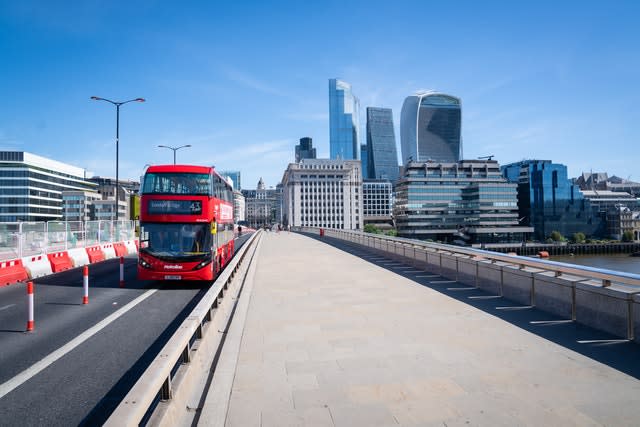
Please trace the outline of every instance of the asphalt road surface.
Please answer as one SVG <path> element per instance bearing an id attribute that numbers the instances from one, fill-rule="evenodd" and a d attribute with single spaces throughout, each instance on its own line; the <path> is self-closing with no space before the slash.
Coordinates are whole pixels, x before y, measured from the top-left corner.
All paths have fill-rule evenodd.
<path id="1" fill-rule="evenodd" d="M 78 268 L 35 280 L 35 331 L 26 333 L 27 311 L 26 285 L 16 284 L 0 288 L 0 425 L 12 426 L 99 425 L 104 422 L 209 287 L 200 283 L 139 282 L 136 278 L 136 256 L 127 256 L 124 269 L 125 287 L 119 288 L 119 259 L 114 259 L 90 266 L 89 283 L 89 305 L 83 305 L 82 269 Z M 236 252 L 249 236 L 244 234 L 236 243 Z"/>

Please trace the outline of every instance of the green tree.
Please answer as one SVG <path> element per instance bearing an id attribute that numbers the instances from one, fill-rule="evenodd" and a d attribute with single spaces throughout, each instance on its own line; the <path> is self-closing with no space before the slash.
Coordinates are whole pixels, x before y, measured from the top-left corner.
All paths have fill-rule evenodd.
<path id="1" fill-rule="evenodd" d="M 628 230 L 624 232 L 622 236 L 622 241 L 625 242 L 630 242 L 634 240 L 634 234 L 632 231 Z"/>
<path id="2" fill-rule="evenodd" d="M 561 242 L 565 240 L 563 236 L 560 232 L 553 230 L 555 231 L 552 231 L 549 237 L 555 242 Z"/>
<path id="3" fill-rule="evenodd" d="M 365 224 L 364 227 L 364 232 L 368 233 L 379 234 L 380 232 L 380 231 L 375 225 L 371 224 Z"/>
<path id="4" fill-rule="evenodd" d="M 397 230 L 393 229 L 386 231 L 384 234 L 388 236 L 395 237 L 398 235 Z"/>
<path id="5" fill-rule="evenodd" d="M 581 232 L 577 232 L 573 234 L 573 241 L 576 243 L 580 244 L 585 242 L 586 238 L 585 234 Z"/>

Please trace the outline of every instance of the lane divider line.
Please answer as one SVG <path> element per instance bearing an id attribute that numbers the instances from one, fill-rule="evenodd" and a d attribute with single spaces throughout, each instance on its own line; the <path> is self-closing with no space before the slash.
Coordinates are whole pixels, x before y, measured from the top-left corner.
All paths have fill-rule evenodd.
<path id="1" fill-rule="evenodd" d="M 110 315 L 63 346 L 43 358 L 11 379 L 0 385 L 0 399 L 30 379 L 97 333 L 150 296 L 158 290 L 156 289 L 151 289 Z"/>

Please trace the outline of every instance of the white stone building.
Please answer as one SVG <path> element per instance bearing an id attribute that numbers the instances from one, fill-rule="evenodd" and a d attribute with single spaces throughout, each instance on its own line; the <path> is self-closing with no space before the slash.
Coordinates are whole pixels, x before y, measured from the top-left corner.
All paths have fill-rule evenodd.
<path id="1" fill-rule="evenodd" d="M 358 230 L 363 229 L 363 222 L 364 216 L 363 207 L 361 162 L 357 160 L 325 159 L 303 159 L 298 163 L 290 163 L 282 179 L 283 189 L 283 221 L 285 225 Z"/>

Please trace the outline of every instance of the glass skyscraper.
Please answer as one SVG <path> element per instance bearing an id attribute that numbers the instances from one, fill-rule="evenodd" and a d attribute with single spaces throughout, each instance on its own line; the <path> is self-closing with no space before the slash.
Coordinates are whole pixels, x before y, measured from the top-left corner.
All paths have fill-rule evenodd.
<path id="1" fill-rule="evenodd" d="M 406 164 L 410 161 L 458 162 L 461 158 L 462 147 L 461 140 L 461 102 L 459 98 L 437 92 L 420 92 L 406 98 L 402 107 L 400 132 L 401 136 L 402 164 Z"/>
<path id="2" fill-rule="evenodd" d="M 601 219 L 594 215 L 590 205 L 577 186 L 568 177 L 566 165 L 553 163 L 549 160 L 525 160 L 502 166 L 501 173 L 509 182 L 518 183 L 518 206 L 522 224 L 534 226 L 535 239 L 542 241 L 549 237 L 552 231 L 558 231 L 567 238 L 571 238 L 574 233 L 581 232 L 588 236 L 602 234 L 604 225 Z"/>
<path id="3" fill-rule="evenodd" d="M 367 119 L 366 126 L 368 163 L 367 168 L 368 174 L 367 178 L 372 179 L 384 179 L 394 182 L 398 179 L 399 171 L 396 143 L 393 123 L 392 110 L 387 108 L 366 107 Z"/>
<path id="4" fill-rule="evenodd" d="M 330 136 L 330 159 L 359 160 L 359 102 L 358 98 L 354 96 L 351 90 L 351 85 L 338 79 L 329 79 L 329 106 Z"/>

